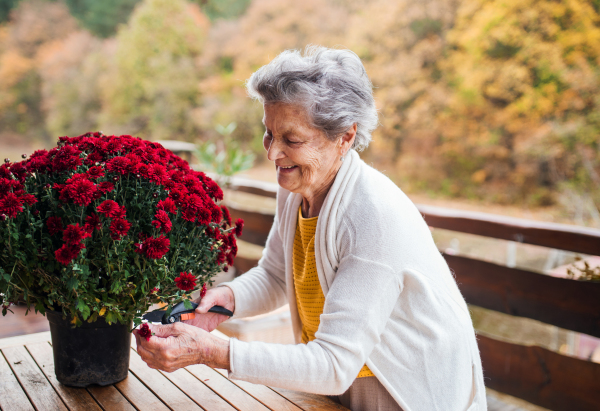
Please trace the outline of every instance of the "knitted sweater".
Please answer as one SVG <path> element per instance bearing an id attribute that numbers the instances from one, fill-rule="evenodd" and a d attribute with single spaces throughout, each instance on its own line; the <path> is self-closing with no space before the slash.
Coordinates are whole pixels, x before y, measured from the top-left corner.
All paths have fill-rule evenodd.
<path id="1" fill-rule="evenodd" d="M 392 181 L 363 162 L 355 151 L 351 151 L 342 165 L 320 211 L 315 240 L 315 254 L 319 280 L 326 299 L 316 339 L 306 344 L 286 345 L 230 340 L 230 378 L 277 387 L 329 395 L 340 395 L 350 386 L 365 363 L 404 411 L 437 410 L 487 410 L 480 355 L 467 306 L 445 261 L 436 248 L 427 225 L 414 205 Z M 256 315 L 273 310 L 289 302 L 296 343 L 300 342 L 302 327 L 298 315 L 293 282 L 293 245 L 301 196 L 280 188 L 277 198 L 277 212 L 259 265 L 226 285 L 232 289 L 236 304 L 234 318 Z"/>

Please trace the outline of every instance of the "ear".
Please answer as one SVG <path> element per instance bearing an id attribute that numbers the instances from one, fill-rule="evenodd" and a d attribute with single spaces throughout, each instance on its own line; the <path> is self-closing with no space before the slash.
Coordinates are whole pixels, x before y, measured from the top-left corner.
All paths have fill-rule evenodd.
<path id="1" fill-rule="evenodd" d="M 343 156 L 349 151 L 353 144 L 356 136 L 357 128 L 357 123 L 354 123 L 341 137 L 339 140 L 340 146 L 340 155 Z"/>

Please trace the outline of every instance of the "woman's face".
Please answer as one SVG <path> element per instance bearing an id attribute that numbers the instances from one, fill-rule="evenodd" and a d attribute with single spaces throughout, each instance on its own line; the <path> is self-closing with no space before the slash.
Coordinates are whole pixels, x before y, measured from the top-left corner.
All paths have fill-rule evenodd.
<path id="1" fill-rule="evenodd" d="M 301 194 L 304 198 L 309 200 L 327 192 L 341 164 L 340 157 L 350 146 L 344 147 L 343 138 L 333 141 L 327 138 L 324 132 L 311 126 L 304 109 L 298 106 L 281 103 L 264 104 L 264 115 L 263 122 L 266 128 L 263 140 L 264 147 L 267 152 L 268 159 L 275 163 L 277 174 L 277 179 L 280 186 L 292 192 Z"/>

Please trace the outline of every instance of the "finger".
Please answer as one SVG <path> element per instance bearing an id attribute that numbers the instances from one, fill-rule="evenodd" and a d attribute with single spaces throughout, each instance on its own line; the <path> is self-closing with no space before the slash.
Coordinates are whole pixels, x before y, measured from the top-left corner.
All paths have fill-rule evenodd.
<path id="1" fill-rule="evenodd" d="M 215 289 L 209 289 L 206 294 L 200 301 L 200 303 L 196 310 L 199 314 L 204 314 L 208 312 L 208 310 L 219 303 L 219 298 L 221 290 Z"/>
<path id="2" fill-rule="evenodd" d="M 140 337 L 138 333 L 137 334 L 137 330 L 134 330 L 133 334 L 135 338 L 136 342 L 136 345 L 138 349 L 140 345 Z M 137 348 L 136 350 L 137 352 Z"/>
<path id="3" fill-rule="evenodd" d="M 151 327 L 150 325 L 151 332 L 153 332 L 155 337 L 164 338 L 178 334 L 176 328 L 172 325 L 152 325 Z"/>
<path id="4" fill-rule="evenodd" d="M 145 340 L 143 342 L 141 338 L 137 348 L 137 352 L 140 356 L 142 360 L 148 364 L 150 366 L 154 361 L 154 352 L 150 351 L 144 347 Z"/>

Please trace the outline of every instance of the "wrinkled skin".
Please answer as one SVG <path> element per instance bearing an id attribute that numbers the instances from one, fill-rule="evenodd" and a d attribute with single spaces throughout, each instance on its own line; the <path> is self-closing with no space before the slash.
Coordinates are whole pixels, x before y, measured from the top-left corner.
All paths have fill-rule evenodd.
<path id="1" fill-rule="evenodd" d="M 137 351 L 150 368 L 159 369 L 168 372 L 172 372 L 178 369 L 189 365 L 202 363 L 218 368 L 229 369 L 229 343 L 210 334 L 219 324 L 229 318 L 223 314 L 207 313 L 209 309 L 215 305 L 223 306 L 233 312 L 236 308 L 233 293 L 229 287 L 218 287 L 208 290 L 204 298 L 194 301 L 200 305 L 196 308 L 196 315 L 194 319 L 172 325 L 155 325 L 149 324 L 151 331 L 156 334 L 148 341 L 138 335 L 137 330 L 133 331 L 137 345 Z"/>
<path id="2" fill-rule="evenodd" d="M 206 364 L 214 368 L 229 369 L 229 342 L 221 339 L 200 328 L 181 323 L 176 323 L 172 325 L 150 325 L 150 329 L 154 334 L 149 341 L 139 336 L 136 329 L 135 334 L 137 346 L 137 352 L 150 368 L 171 372 L 183 367 L 194 364 Z"/>
<path id="3" fill-rule="evenodd" d="M 328 139 L 324 132 L 312 126 L 304 109 L 298 106 L 281 103 L 264 104 L 264 115 L 263 122 L 266 129 L 263 139 L 263 144 L 269 160 L 274 162 L 277 172 L 278 185 L 292 192 L 301 194 L 303 198 L 302 211 L 304 217 L 314 217 L 319 215 L 319 211 L 341 165 L 340 157 L 344 156 L 351 147 L 354 141 L 357 129 L 356 123 L 344 134 L 335 140 Z M 294 167 L 289 170 L 284 167 Z"/>

